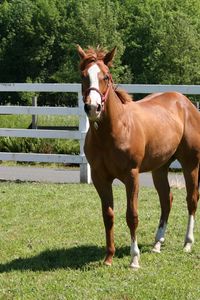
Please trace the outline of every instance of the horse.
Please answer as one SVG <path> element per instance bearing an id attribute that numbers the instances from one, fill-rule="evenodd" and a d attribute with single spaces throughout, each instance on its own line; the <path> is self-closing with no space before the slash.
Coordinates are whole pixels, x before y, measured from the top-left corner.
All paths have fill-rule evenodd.
<path id="1" fill-rule="evenodd" d="M 82 91 L 85 111 L 88 117 L 90 125 L 86 135 L 84 149 L 86 157 L 91 167 L 92 180 L 101 200 L 106 239 L 106 253 L 104 265 L 111 266 L 115 252 L 114 237 L 114 209 L 112 183 L 115 178 L 119 179 L 125 186 L 127 202 L 126 215 L 126 221 L 130 231 L 131 242 L 130 251 L 131 257 L 130 268 L 140 268 L 140 252 L 137 241 L 136 230 L 138 226 L 138 207 L 139 173 L 152 171 L 153 182 L 160 201 L 161 213 L 153 247 L 153 251 L 159 253 L 164 242 L 168 219 L 172 205 L 173 197 L 168 180 L 168 172 L 170 164 L 175 160 L 179 161 L 182 167 L 185 181 L 187 194 L 186 198 L 188 211 L 188 222 L 184 244 L 184 251 L 191 252 L 194 241 L 194 230 L 195 214 L 199 197 L 200 166 L 200 113 L 187 97 L 177 92 L 167 92 L 151 94 L 139 101 L 132 101 L 132 97 L 126 92 L 115 87 L 110 70 L 117 47 L 108 52 L 98 48 L 88 48 L 84 51 L 79 44 L 77 48 L 80 59 L 79 67 L 82 78 Z"/>

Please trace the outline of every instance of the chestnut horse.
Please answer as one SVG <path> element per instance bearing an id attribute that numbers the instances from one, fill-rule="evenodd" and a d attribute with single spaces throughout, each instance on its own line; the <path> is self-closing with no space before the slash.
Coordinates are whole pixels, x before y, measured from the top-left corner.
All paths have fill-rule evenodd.
<path id="1" fill-rule="evenodd" d="M 84 149 L 86 157 L 91 167 L 91 174 L 94 185 L 101 199 L 106 236 L 106 246 L 107 252 L 104 263 L 111 266 L 115 251 L 113 230 L 114 220 L 112 185 L 113 180 L 117 178 L 123 182 L 126 188 L 127 202 L 126 220 L 130 230 L 131 242 L 131 268 L 138 268 L 140 253 L 137 242 L 136 231 L 138 224 L 138 207 L 139 173 L 151 171 L 155 187 L 158 193 L 161 207 L 161 214 L 159 224 L 155 238 L 154 252 L 160 252 L 164 238 L 173 198 L 168 181 L 168 170 L 171 163 L 176 159 L 180 162 L 183 170 L 187 192 L 188 222 L 184 246 L 185 251 L 190 252 L 194 241 L 193 233 L 195 213 L 199 196 L 198 190 L 199 180 L 200 148 L 200 114 L 191 102 L 182 94 L 176 92 L 154 93 L 137 102 L 132 101 L 131 97 L 124 91 L 115 89 L 109 67 L 114 57 L 115 49 L 107 53 L 99 49 L 92 49 L 84 50 L 78 45 L 78 51 L 80 58 L 80 68 L 82 76 L 82 88 L 85 111 L 90 121 L 90 127 L 86 136 Z"/>

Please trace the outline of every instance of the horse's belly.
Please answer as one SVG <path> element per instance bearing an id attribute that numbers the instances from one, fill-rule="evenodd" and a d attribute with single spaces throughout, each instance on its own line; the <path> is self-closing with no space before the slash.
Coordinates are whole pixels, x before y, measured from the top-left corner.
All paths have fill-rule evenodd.
<path id="1" fill-rule="evenodd" d="M 150 132 L 151 130 L 148 131 L 149 135 L 150 136 L 146 135 L 146 141 L 144 155 L 141 164 L 140 170 L 143 172 L 150 171 L 156 169 L 165 164 L 172 158 L 179 146 L 181 142 L 183 135 L 184 128 L 182 122 L 176 122 L 174 121 L 169 124 L 169 120 L 168 122 L 163 122 L 160 126 L 157 123 L 157 131 Z M 154 128 L 156 127 L 151 126 Z"/>
<path id="2" fill-rule="evenodd" d="M 142 164 L 140 168 L 140 173 L 152 171 L 159 168 L 164 165 L 171 160 L 171 159 L 171 158 L 173 155 L 165 159 L 161 158 L 163 159 L 152 159 L 151 161 L 145 162 L 147 161 L 142 162 Z"/>
<path id="3" fill-rule="evenodd" d="M 140 168 L 140 172 L 146 172 L 154 170 L 160 167 L 168 162 L 172 160 L 173 155 L 175 154 L 177 147 L 177 145 L 172 147 L 171 145 L 170 147 L 166 145 L 165 147 L 157 149 L 156 151 L 152 151 L 146 152 L 144 159 L 142 161 Z"/>

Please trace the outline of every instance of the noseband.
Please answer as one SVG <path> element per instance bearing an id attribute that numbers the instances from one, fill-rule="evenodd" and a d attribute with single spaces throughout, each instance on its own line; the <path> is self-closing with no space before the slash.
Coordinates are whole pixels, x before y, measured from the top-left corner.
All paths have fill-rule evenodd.
<path id="1" fill-rule="evenodd" d="M 108 76 L 108 83 L 106 91 L 103 93 L 99 90 L 97 88 L 91 87 L 89 88 L 85 91 L 83 99 L 84 99 L 84 102 L 86 102 L 86 98 L 87 98 L 90 92 L 91 91 L 95 91 L 100 95 L 101 99 L 101 104 L 104 110 L 104 106 L 107 100 L 110 89 L 111 86 L 113 81 L 112 79 L 112 75 L 110 74 L 106 75 Z"/>

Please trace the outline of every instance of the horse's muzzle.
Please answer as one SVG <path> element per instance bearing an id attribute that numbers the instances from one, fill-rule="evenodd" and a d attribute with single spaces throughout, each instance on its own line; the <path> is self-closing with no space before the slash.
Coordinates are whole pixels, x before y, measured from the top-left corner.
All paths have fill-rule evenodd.
<path id="1" fill-rule="evenodd" d="M 102 110 L 102 106 L 100 104 L 94 105 L 86 103 L 85 102 L 84 109 L 87 115 L 90 120 L 94 120 L 98 119 L 99 116 Z"/>
<path id="2" fill-rule="evenodd" d="M 86 103 L 84 106 L 84 109 L 87 115 L 88 115 L 91 109 L 91 105 Z"/>

